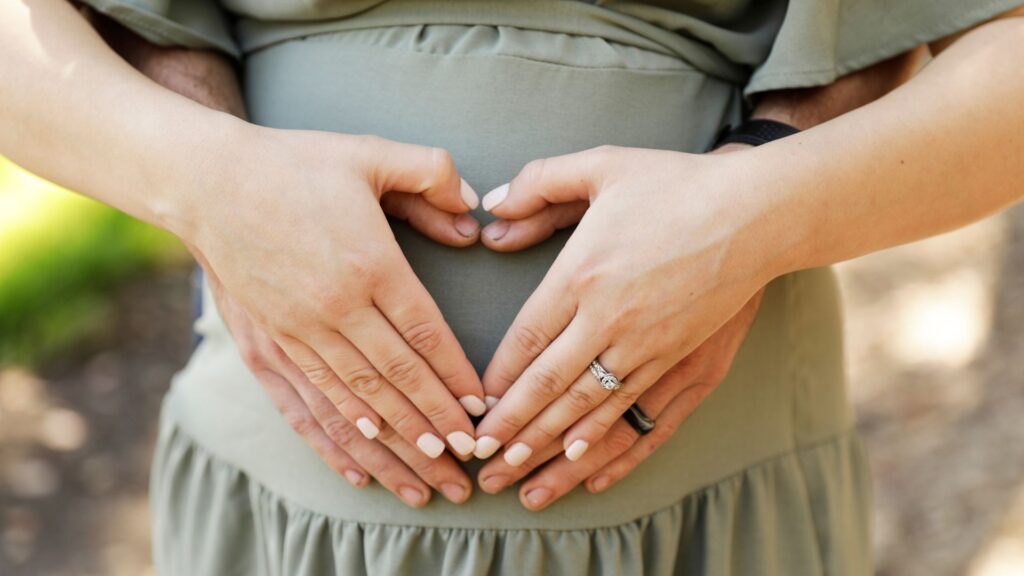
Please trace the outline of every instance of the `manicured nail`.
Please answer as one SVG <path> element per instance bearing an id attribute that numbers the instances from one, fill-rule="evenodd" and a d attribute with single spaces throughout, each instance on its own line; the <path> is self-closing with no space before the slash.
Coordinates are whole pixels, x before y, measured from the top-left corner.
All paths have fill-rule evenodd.
<path id="1" fill-rule="evenodd" d="M 456 503 L 460 503 L 464 500 L 466 493 L 466 489 L 461 485 L 454 483 L 443 483 L 440 488 L 442 492 L 448 500 Z"/>
<path id="2" fill-rule="evenodd" d="M 472 395 L 467 395 L 460 398 L 459 402 L 463 407 L 467 413 L 473 416 L 481 416 L 487 411 L 488 407 L 484 400 Z"/>
<path id="3" fill-rule="evenodd" d="M 496 405 L 497 405 L 500 399 L 497 397 L 487 395 L 484 397 L 484 401 L 488 409 L 492 409 Z"/>
<path id="4" fill-rule="evenodd" d="M 483 436 L 476 439 L 475 457 L 479 459 L 486 459 L 490 457 L 500 448 L 501 444 L 498 440 L 490 436 Z"/>
<path id="5" fill-rule="evenodd" d="M 472 453 L 476 446 L 475 440 L 467 433 L 460 431 L 456 431 L 447 435 L 447 439 L 449 443 L 456 452 L 461 455 L 466 455 Z"/>
<path id="6" fill-rule="evenodd" d="M 484 491 L 493 494 L 501 491 L 508 485 L 509 477 L 504 475 L 495 475 L 486 478 L 481 481 L 481 486 Z"/>
<path id="7" fill-rule="evenodd" d="M 399 493 L 402 499 L 409 505 L 415 507 L 423 505 L 425 501 L 424 494 L 419 490 L 408 486 L 404 486 L 399 489 Z"/>
<path id="8" fill-rule="evenodd" d="M 580 459 L 589 447 L 589 443 L 582 439 L 578 439 L 573 442 L 570 445 L 565 451 L 566 457 L 571 461 L 576 461 Z"/>
<path id="9" fill-rule="evenodd" d="M 485 227 L 484 232 L 490 240 L 497 241 L 504 237 L 510 228 L 510 223 L 506 220 L 498 220 Z"/>
<path id="10" fill-rule="evenodd" d="M 539 508 L 550 500 L 552 496 L 551 490 L 547 488 L 541 487 L 528 491 L 525 496 L 529 507 L 534 508 Z"/>
<path id="11" fill-rule="evenodd" d="M 378 427 L 367 417 L 362 417 L 357 419 L 356 424 L 357 427 L 364 436 L 368 439 L 372 439 L 376 438 L 380 431 Z"/>
<path id="12" fill-rule="evenodd" d="M 460 193 L 465 204 L 471 209 L 475 209 L 479 206 L 480 200 L 474 189 L 463 179 L 461 179 Z"/>
<path id="13" fill-rule="evenodd" d="M 344 472 L 345 478 L 353 485 L 357 487 L 361 487 L 365 479 L 365 475 L 358 471 L 353 469 L 349 469 Z"/>
<path id="14" fill-rule="evenodd" d="M 431 458 L 437 458 L 444 451 L 445 446 L 442 440 L 430 432 L 424 433 L 417 439 L 416 443 L 420 450 Z"/>
<path id="15" fill-rule="evenodd" d="M 592 492 L 600 492 L 606 489 L 611 483 L 611 477 L 603 475 L 596 478 L 592 483 Z"/>
<path id="16" fill-rule="evenodd" d="M 505 200 L 508 194 L 510 184 L 506 183 L 488 192 L 483 198 L 482 203 L 484 210 L 489 211 Z"/>
<path id="17" fill-rule="evenodd" d="M 459 214 L 454 221 L 454 225 L 459 234 L 467 238 L 472 237 L 476 234 L 479 228 L 479 223 L 472 217 L 467 214 Z"/>
<path id="18" fill-rule="evenodd" d="M 504 454 L 504 458 L 508 466 L 517 467 L 525 462 L 529 458 L 533 451 L 529 446 L 521 442 L 517 442 L 508 448 Z"/>

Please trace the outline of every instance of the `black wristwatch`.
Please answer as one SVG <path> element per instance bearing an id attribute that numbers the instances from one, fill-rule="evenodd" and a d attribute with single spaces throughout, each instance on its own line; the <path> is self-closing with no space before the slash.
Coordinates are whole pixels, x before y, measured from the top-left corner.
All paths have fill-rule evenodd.
<path id="1" fill-rule="evenodd" d="M 721 130 L 708 151 L 713 150 L 730 143 L 742 143 L 757 146 L 798 133 L 799 129 L 787 124 L 773 120 L 761 119 L 751 119 L 745 121 L 738 126 L 734 128 L 726 124 Z"/>

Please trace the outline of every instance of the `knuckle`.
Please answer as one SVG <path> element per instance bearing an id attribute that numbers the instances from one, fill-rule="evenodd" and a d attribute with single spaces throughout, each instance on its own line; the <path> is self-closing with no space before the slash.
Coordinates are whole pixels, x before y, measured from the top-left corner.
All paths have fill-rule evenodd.
<path id="1" fill-rule="evenodd" d="M 502 429 L 509 430 L 520 430 L 525 426 L 526 420 L 519 415 L 505 413 L 507 414 L 501 414 L 499 418 L 499 425 Z"/>
<path id="2" fill-rule="evenodd" d="M 422 355 L 428 355 L 437 350 L 442 341 L 442 337 L 440 329 L 432 322 L 428 321 L 413 323 L 401 331 L 401 333 L 406 342 L 415 350 Z"/>
<path id="3" fill-rule="evenodd" d="M 449 413 L 448 408 L 441 403 L 431 402 L 428 405 L 419 407 L 423 415 L 431 422 L 442 422 Z"/>
<path id="4" fill-rule="evenodd" d="M 549 342 L 545 335 L 535 328 L 526 325 L 516 326 L 513 334 L 515 342 L 520 352 L 529 357 L 534 357 L 540 354 L 548 346 Z"/>
<path id="5" fill-rule="evenodd" d="M 401 409 L 392 416 L 389 422 L 394 429 L 400 433 L 404 432 L 408 437 L 409 435 L 414 442 L 417 436 L 414 432 L 413 426 L 416 420 L 413 412 L 406 409 Z"/>
<path id="6" fill-rule="evenodd" d="M 311 414 L 305 411 L 289 410 L 283 414 L 286 422 L 291 429 L 304 438 L 315 432 L 320 425 Z"/>
<path id="7" fill-rule="evenodd" d="M 417 475 L 424 479 L 433 479 L 438 477 L 439 473 L 439 465 L 437 460 L 424 457 L 423 458 L 417 457 L 411 464 Z"/>
<path id="8" fill-rule="evenodd" d="M 535 396 L 542 401 L 549 401 L 551 398 L 556 397 L 562 393 L 566 385 L 564 378 L 555 369 L 548 367 L 541 367 L 536 369 L 531 378 L 532 382 L 531 388 Z"/>
<path id="9" fill-rule="evenodd" d="M 552 424 L 539 419 L 531 425 L 539 437 L 545 441 L 550 441 L 558 437 L 562 431 L 557 424 L 553 426 Z"/>
<path id="10" fill-rule="evenodd" d="M 349 448 L 355 439 L 357 432 L 354 426 L 342 419 L 338 418 L 332 418 L 323 424 L 323 428 L 328 437 L 336 444 L 343 448 Z"/>
<path id="11" fill-rule="evenodd" d="M 572 409 L 578 412 L 586 412 L 593 408 L 599 402 L 585 391 L 573 385 L 566 393 L 566 399 Z"/>
<path id="12" fill-rule="evenodd" d="M 334 383 L 335 375 L 331 369 L 325 364 L 318 362 L 314 364 L 308 364 L 300 367 L 303 373 L 309 381 L 319 389 L 323 390 L 328 388 Z"/>
<path id="13" fill-rule="evenodd" d="M 628 428 L 614 428 L 608 432 L 605 438 L 608 447 L 613 453 L 618 454 L 624 452 L 634 445 L 637 437 L 635 432 Z"/>
<path id="14" fill-rule="evenodd" d="M 240 356 L 244 363 L 253 371 L 258 371 L 268 368 L 267 364 L 263 355 L 259 349 L 251 340 L 246 339 L 236 340 L 236 345 Z"/>
<path id="15" fill-rule="evenodd" d="M 634 387 L 624 386 L 613 393 L 617 398 L 618 404 L 627 408 L 635 403 L 639 398 L 642 392 L 642 391 Z"/>
<path id="16" fill-rule="evenodd" d="M 419 370 L 419 365 L 416 360 L 406 355 L 399 355 L 385 362 L 382 367 L 382 373 L 385 378 L 396 385 L 406 388 L 416 382 Z"/>
<path id="17" fill-rule="evenodd" d="M 349 373 L 342 379 L 345 384 L 358 395 L 363 396 L 375 396 L 380 393 L 384 385 L 384 381 L 380 374 L 374 369 L 370 367 L 365 367 Z"/>
<path id="18" fill-rule="evenodd" d="M 530 161 L 523 167 L 518 178 L 522 180 L 523 184 L 530 185 L 536 184 L 542 181 L 546 163 L 546 159 L 541 158 Z"/>

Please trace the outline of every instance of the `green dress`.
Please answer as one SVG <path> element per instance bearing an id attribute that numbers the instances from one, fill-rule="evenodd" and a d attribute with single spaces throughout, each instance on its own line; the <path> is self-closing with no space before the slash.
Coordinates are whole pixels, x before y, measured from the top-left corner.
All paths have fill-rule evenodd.
<path id="1" fill-rule="evenodd" d="M 526 512 L 513 489 L 493 497 L 477 490 L 469 502 L 457 506 L 436 497 L 425 509 L 409 509 L 379 485 L 357 490 L 335 474 L 291 431 L 239 357 L 233 341 L 209 300 L 197 328 L 206 338 L 173 384 L 163 407 L 151 489 L 155 562 L 164 576 L 362 574 L 573 574 L 848 575 L 871 573 L 870 479 L 845 390 L 838 291 L 831 269 L 815 269 L 785 276 L 769 285 L 761 311 L 726 380 L 652 457 L 609 491 L 596 496 L 578 489 L 542 512 Z M 439 146 L 451 151 L 462 175 L 479 191 L 507 182 L 528 160 L 609 144 L 689 151 L 704 151 L 721 125 L 739 120 L 746 97 L 768 90 L 827 84 L 839 76 L 989 18 L 1020 1 L 883 0 L 694 0 L 631 2 L 431 0 L 222 0 L 89 0 L 91 4 L 156 42 L 217 49 L 241 59 L 248 110 L 254 122 L 270 126 L 374 134 L 401 141 Z M 413 268 L 436 300 L 478 371 L 483 370 L 503 333 L 572 232 L 565 231 L 536 247 L 514 254 L 439 246 L 396 222 L 394 232 Z"/>

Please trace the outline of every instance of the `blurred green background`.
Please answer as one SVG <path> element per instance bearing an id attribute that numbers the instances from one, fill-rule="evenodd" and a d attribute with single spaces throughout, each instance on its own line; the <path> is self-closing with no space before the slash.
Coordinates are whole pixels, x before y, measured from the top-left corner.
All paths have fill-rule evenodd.
<path id="1" fill-rule="evenodd" d="M 109 328 L 111 309 L 110 291 L 119 284 L 158 268 L 187 261 L 188 254 L 174 237 L 103 205 L 39 179 L 0 156 L 0 328 L 0 366 L 12 364 L 38 366 L 61 352 L 93 338 Z"/>

